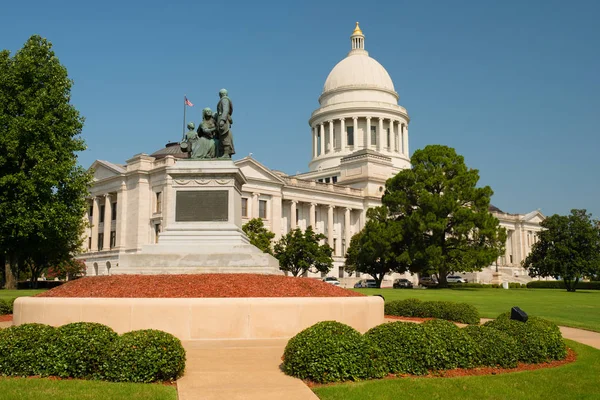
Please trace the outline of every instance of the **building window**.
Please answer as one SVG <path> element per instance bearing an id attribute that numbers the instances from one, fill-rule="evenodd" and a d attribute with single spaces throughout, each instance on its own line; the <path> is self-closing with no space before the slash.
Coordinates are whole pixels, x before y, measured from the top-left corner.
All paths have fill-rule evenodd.
<path id="1" fill-rule="evenodd" d="M 98 233 L 98 249 L 99 251 L 103 249 L 104 235 L 104 233 Z"/>
<path id="2" fill-rule="evenodd" d="M 394 149 L 397 153 L 399 150 L 399 135 L 397 132 L 395 135 L 395 144 Z"/>
<path id="3" fill-rule="evenodd" d="M 317 136 L 317 155 L 321 155 L 322 151 L 321 144 L 321 133 L 318 133 Z"/>
<path id="4" fill-rule="evenodd" d="M 248 199 L 246 198 L 242 198 L 242 217 L 247 217 L 248 215 Z"/>
<path id="5" fill-rule="evenodd" d="M 337 183 L 337 176 L 333 176 L 332 179 L 332 183 Z"/>
<path id="6" fill-rule="evenodd" d="M 377 127 L 375 126 L 371 126 L 371 145 L 375 146 L 376 144 L 377 146 Z"/>
<path id="7" fill-rule="evenodd" d="M 336 130 L 335 128 L 333 129 L 334 145 L 335 149 L 340 149 L 341 145 L 340 141 L 341 137 L 340 134 L 336 134 Z"/>
<path id="8" fill-rule="evenodd" d="M 93 217 L 93 213 L 94 207 L 92 206 L 94 205 L 90 206 L 89 211 L 89 217 Z"/>
<path id="9" fill-rule="evenodd" d="M 159 238 L 159 234 L 161 230 L 161 225 L 159 224 L 155 224 L 155 230 L 154 228 L 155 234 L 155 243 L 158 243 Z"/>
<path id="10" fill-rule="evenodd" d="M 353 146 L 354 144 L 354 127 L 347 127 L 347 145 L 349 146 Z"/>
<path id="11" fill-rule="evenodd" d="M 325 183 L 330 183 L 330 178 L 328 177 L 324 179 Z"/>
<path id="12" fill-rule="evenodd" d="M 114 248 L 116 245 L 116 231 L 111 231 L 110 234 L 110 248 Z"/>
<path id="13" fill-rule="evenodd" d="M 267 217 L 267 201 L 265 200 L 259 200 L 259 218 L 264 219 L 268 218 Z"/>
<path id="14" fill-rule="evenodd" d="M 333 254 L 334 256 L 337 255 L 337 238 L 334 238 L 333 241 Z"/>
<path id="15" fill-rule="evenodd" d="M 391 147 L 390 144 L 390 128 L 388 128 L 387 131 L 387 146 L 385 146 L 389 149 Z"/>
<path id="16" fill-rule="evenodd" d="M 299 214 L 300 210 L 298 209 L 296 209 L 296 224 L 298 224 L 299 220 Z"/>
<path id="17" fill-rule="evenodd" d="M 513 255 L 511 255 L 509 256 L 510 264 L 513 264 Z"/>
<path id="18" fill-rule="evenodd" d="M 338 277 L 340 278 L 344 278 L 344 267 L 340 266 L 338 270 Z"/>
<path id="19" fill-rule="evenodd" d="M 92 239 L 90 236 L 88 239 L 88 249 L 92 250 L 91 249 L 92 245 Z"/>
<path id="20" fill-rule="evenodd" d="M 156 195 L 156 211 L 154 212 L 160 213 L 162 210 L 162 192 L 157 192 Z"/>
<path id="21" fill-rule="evenodd" d="M 115 202 L 116 203 L 112 203 L 111 216 L 111 220 L 115 221 L 117 218 L 117 203 Z"/>
<path id="22" fill-rule="evenodd" d="M 100 205 L 100 209 L 99 222 L 102 223 L 104 222 L 105 206 L 106 205 L 102 205 L 101 207 Z"/>
<path id="23" fill-rule="evenodd" d="M 342 256 L 344 256 L 345 258 L 346 252 L 346 243 L 345 239 L 342 239 L 342 250 L 341 248 L 342 252 Z"/>

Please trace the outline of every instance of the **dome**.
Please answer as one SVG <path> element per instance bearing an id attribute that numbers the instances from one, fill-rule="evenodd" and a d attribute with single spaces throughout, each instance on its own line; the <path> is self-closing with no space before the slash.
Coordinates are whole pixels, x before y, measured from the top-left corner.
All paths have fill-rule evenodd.
<path id="1" fill-rule="evenodd" d="M 169 155 L 170 155 L 176 158 L 188 158 L 188 154 L 181 151 L 179 144 L 179 142 L 168 142 L 164 148 L 158 150 L 151 154 L 151 156 L 157 159 L 161 159 Z"/>
<path id="2" fill-rule="evenodd" d="M 349 55 L 337 64 L 330 73 L 326 80 L 322 93 L 342 88 L 376 88 L 394 92 L 394 85 L 388 73 L 382 65 L 374 59 L 365 54 L 358 53 L 353 55 L 351 50 Z"/>

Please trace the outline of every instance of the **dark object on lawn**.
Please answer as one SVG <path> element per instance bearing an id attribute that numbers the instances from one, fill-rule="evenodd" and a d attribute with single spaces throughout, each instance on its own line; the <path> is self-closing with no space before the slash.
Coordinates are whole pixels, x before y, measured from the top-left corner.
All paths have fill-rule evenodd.
<path id="1" fill-rule="evenodd" d="M 527 322 L 528 318 L 528 317 L 527 313 L 526 313 L 518 307 L 513 307 L 511 310 L 511 319 L 523 322 Z"/>

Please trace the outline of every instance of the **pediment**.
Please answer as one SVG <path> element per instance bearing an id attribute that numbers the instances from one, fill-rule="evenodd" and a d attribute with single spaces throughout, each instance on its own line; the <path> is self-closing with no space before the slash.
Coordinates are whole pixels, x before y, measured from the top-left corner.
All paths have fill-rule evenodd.
<path id="1" fill-rule="evenodd" d="M 100 160 L 96 160 L 88 170 L 93 171 L 93 180 L 98 181 L 118 176 L 119 176 L 127 171 L 122 167 L 106 161 Z"/>
<path id="2" fill-rule="evenodd" d="M 536 210 L 527 214 L 523 216 L 523 221 L 526 222 L 537 224 L 541 223 L 545 218 L 545 217 L 540 211 Z"/>
<path id="3" fill-rule="evenodd" d="M 280 184 L 284 184 L 283 180 L 269 169 L 257 161 L 249 157 L 236 161 L 236 164 L 240 169 L 244 175 L 249 181 L 253 180 L 266 181 L 275 183 Z"/>

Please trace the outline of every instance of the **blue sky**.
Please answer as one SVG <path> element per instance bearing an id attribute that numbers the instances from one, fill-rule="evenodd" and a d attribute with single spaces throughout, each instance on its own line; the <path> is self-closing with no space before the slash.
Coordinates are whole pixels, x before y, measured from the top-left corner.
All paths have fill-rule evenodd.
<path id="1" fill-rule="evenodd" d="M 235 131 L 236 159 L 250 154 L 268 167 L 291 173 L 306 171 L 312 149 L 308 117 L 318 106 L 318 98 L 330 69 L 348 53 L 354 22 L 360 20 L 369 53 L 387 69 L 412 120 L 409 127 L 411 152 L 428 144 L 446 144 L 465 157 L 468 166 L 480 170 L 480 185 L 490 185 L 494 191 L 493 203 L 506 212 L 523 213 L 539 209 L 546 215 L 568 213 L 571 208 L 585 208 L 600 218 L 600 132 L 597 125 L 600 107 L 600 2 L 577 0 L 570 2 L 549 0 L 461 1 L 234 1 L 219 2 L 167 1 L 6 1 L 0 12 L 0 48 L 16 52 L 32 33 L 48 38 L 74 81 L 72 101 L 86 119 L 83 135 L 89 149 L 80 154 L 80 162 L 87 167 L 97 158 L 121 164 L 136 153 L 150 153 L 182 137 L 182 98 L 185 93 L 196 106 L 188 110 L 188 120 L 200 120 L 203 106 L 216 107 L 219 89 L 227 87 L 236 109 Z"/>

